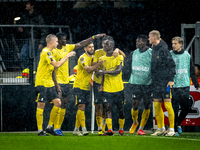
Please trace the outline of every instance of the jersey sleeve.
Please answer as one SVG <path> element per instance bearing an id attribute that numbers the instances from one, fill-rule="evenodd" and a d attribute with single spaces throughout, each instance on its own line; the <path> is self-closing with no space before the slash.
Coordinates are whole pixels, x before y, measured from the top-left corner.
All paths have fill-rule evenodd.
<path id="1" fill-rule="evenodd" d="M 72 52 L 74 50 L 75 46 L 75 44 L 67 44 L 66 47 L 67 45 L 67 50 L 68 52 Z"/>
<path id="2" fill-rule="evenodd" d="M 82 67 L 89 65 L 87 58 L 83 56 L 81 56 L 80 59 L 81 66 L 84 66 Z"/>
<path id="3" fill-rule="evenodd" d="M 120 55 L 116 58 L 118 59 L 117 64 L 118 67 L 121 63 L 123 67 L 124 65 L 124 59 L 122 55 Z"/>
<path id="4" fill-rule="evenodd" d="M 55 59 L 52 54 L 51 52 L 44 52 L 42 56 L 43 58 L 44 56 L 44 58 L 47 62 L 49 64 L 53 61 L 55 61 Z"/>

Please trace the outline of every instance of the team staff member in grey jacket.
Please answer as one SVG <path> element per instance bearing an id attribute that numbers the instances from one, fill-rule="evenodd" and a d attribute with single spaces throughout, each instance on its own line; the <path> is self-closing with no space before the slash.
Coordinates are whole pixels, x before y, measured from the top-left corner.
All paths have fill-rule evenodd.
<path id="1" fill-rule="evenodd" d="M 167 87 L 173 88 L 172 87 L 174 83 L 175 68 L 175 64 L 170 53 L 168 49 L 166 49 L 166 46 L 164 42 L 160 42 L 161 40 L 160 36 L 160 32 L 156 30 L 154 30 L 149 33 L 149 43 L 154 45 L 153 48 L 152 52 L 151 69 L 152 87 L 153 99 L 154 101 L 155 115 L 157 122 L 158 126 L 158 130 L 153 134 L 152 135 L 156 136 L 160 135 L 173 136 L 175 135 L 174 128 L 174 113 L 171 102 L 171 98 L 172 98 L 171 94 L 171 90 L 167 91 L 166 92 Z M 167 132 L 167 134 L 164 125 L 164 114 L 161 105 L 162 100 L 164 100 L 165 108 L 166 108 L 168 112 L 169 124 L 169 128 Z"/>
<path id="2" fill-rule="evenodd" d="M 176 133 L 176 137 L 177 136 L 182 133 L 181 124 L 181 123 L 185 118 L 186 117 L 191 106 L 189 98 L 190 92 L 189 93 L 190 85 L 190 76 L 191 78 L 193 83 L 197 91 L 199 88 L 199 84 L 197 78 L 195 74 L 195 67 L 193 63 L 192 59 L 189 53 L 188 52 L 183 50 L 182 48 L 183 44 L 183 40 L 182 38 L 177 36 L 172 39 L 172 45 L 173 51 L 171 51 L 171 53 L 172 57 L 175 62 L 176 66 L 176 74 L 174 80 L 174 84 L 172 92 L 172 103 L 175 115 L 175 131 L 179 131 Z M 181 107 L 181 111 L 179 115 L 178 116 L 179 108 L 179 104 Z"/>

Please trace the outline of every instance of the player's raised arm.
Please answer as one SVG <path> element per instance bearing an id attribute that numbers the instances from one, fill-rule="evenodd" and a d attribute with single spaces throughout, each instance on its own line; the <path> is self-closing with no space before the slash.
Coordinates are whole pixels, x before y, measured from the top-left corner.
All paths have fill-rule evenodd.
<path id="1" fill-rule="evenodd" d="M 78 49 L 84 47 L 88 44 L 93 40 L 96 38 L 99 38 L 106 35 L 105 33 L 101 33 L 103 34 L 98 34 L 91 37 L 76 44 L 75 43 L 75 48 L 73 49 Z"/>

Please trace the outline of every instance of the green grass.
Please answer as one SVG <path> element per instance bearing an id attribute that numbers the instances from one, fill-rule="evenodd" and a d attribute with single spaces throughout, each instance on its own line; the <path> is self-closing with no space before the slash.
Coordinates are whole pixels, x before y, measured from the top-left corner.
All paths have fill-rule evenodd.
<path id="1" fill-rule="evenodd" d="M 37 136 L 37 133 L 0 133 L 0 150 L 33 150 L 31 149 L 38 150 L 59 150 L 63 149 L 68 150 L 84 150 L 82 149 L 91 150 L 125 150 L 123 149 L 130 150 L 161 150 L 181 150 L 195 150 L 199 149 L 200 141 L 200 133 L 184 133 L 180 135 L 182 136 L 176 137 L 153 137 L 148 134 L 145 136 L 139 136 L 135 134 L 131 135 L 127 133 L 123 136 L 119 136 L 115 133 L 117 135 L 111 136 L 98 136 L 97 133 L 91 134 L 84 136 L 80 137 L 72 135 L 72 133 L 63 133 L 67 136 L 58 137 L 52 136 L 45 137 L 41 137 Z"/>

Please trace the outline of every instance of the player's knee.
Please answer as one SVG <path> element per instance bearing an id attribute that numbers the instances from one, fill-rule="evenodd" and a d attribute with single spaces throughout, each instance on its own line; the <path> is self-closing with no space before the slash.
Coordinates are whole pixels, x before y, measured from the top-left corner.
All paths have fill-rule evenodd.
<path id="1" fill-rule="evenodd" d="M 79 110 L 85 111 L 85 104 L 79 104 L 78 107 Z"/>
<path id="2" fill-rule="evenodd" d="M 59 107 L 61 106 L 61 100 L 59 99 L 55 99 L 53 100 L 54 106 Z"/>

